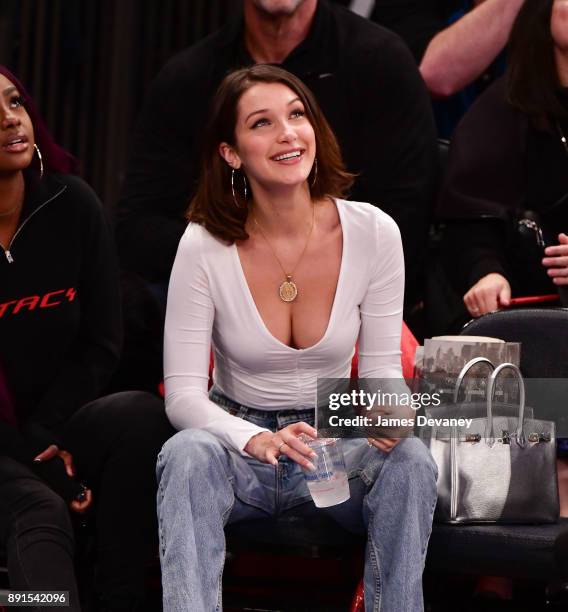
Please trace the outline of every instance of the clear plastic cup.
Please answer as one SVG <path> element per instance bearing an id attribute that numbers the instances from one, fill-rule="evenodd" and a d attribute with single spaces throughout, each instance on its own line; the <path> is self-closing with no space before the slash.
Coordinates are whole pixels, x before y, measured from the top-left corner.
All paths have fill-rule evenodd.
<path id="1" fill-rule="evenodd" d="M 341 440 L 336 438 L 325 438 L 311 439 L 306 437 L 302 440 L 318 455 L 310 460 L 315 467 L 315 471 L 303 468 L 309 491 L 316 507 L 323 508 L 339 504 L 346 501 L 350 498 L 350 493 L 348 479 L 345 467 L 343 452 L 341 446 Z"/>

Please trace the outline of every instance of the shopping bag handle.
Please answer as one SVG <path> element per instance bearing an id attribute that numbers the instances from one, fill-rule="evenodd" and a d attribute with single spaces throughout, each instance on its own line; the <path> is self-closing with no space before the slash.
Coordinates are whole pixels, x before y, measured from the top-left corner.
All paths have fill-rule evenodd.
<path id="1" fill-rule="evenodd" d="M 491 370 L 495 372 L 495 365 L 488 359 L 484 357 L 478 357 L 471 360 L 464 365 L 458 376 L 454 390 L 453 402 L 457 405 L 459 393 L 462 383 L 465 376 L 471 368 L 481 363 L 488 365 Z"/>
<path id="2" fill-rule="evenodd" d="M 519 387 L 519 408 L 516 435 L 517 442 L 522 445 L 525 441 L 523 427 L 524 429 L 525 395 L 525 387 L 523 377 L 519 368 L 515 365 L 511 363 L 504 363 L 495 368 L 488 380 L 487 385 L 487 423 L 486 438 L 490 438 L 490 443 L 494 443 L 493 420 L 492 410 L 496 385 L 496 380 L 504 370 L 511 370 L 517 379 Z"/>

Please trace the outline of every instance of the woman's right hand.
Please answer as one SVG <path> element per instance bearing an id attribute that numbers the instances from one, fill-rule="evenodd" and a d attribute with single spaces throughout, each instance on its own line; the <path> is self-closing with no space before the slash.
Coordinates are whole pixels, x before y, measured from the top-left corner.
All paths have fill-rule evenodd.
<path id="1" fill-rule="evenodd" d="M 262 432 L 252 437 L 248 442 L 244 449 L 247 453 L 262 462 L 278 466 L 278 456 L 284 454 L 297 463 L 302 467 L 309 469 L 315 469 L 313 465 L 309 460 L 317 455 L 303 442 L 298 438 L 303 434 L 315 439 L 318 436 L 316 430 L 305 422 L 299 422 L 287 426 L 275 433 L 269 432 Z"/>
<path id="2" fill-rule="evenodd" d="M 509 306 L 511 295 L 511 288 L 509 283 L 503 275 L 496 273 L 490 273 L 482 278 L 473 286 L 469 290 L 464 296 L 463 300 L 469 312 L 472 317 L 478 317 L 503 307 Z"/>

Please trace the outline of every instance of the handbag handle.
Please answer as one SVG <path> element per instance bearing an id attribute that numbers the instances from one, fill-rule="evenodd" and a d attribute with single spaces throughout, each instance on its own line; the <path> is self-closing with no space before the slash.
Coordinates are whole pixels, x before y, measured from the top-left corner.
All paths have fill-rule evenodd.
<path id="1" fill-rule="evenodd" d="M 515 365 L 511 363 L 504 363 L 495 368 L 488 380 L 487 387 L 487 423 L 486 438 L 489 437 L 491 445 L 494 441 L 493 422 L 492 406 L 495 392 L 495 382 L 499 375 L 505 370 L 511 370 L 517 379 L 519 386 L 519 409 L 516 433 L 517 442 L 524 445 L 524 432 L 525 388 L 523 377 L 519 368 Z"/>
<path id="2" fill-rule="evenodd" d="M 458 376 L 454 390 L 453 403 L 457 404 L 459 393 L 464 378 L 468 371 L 475 366 L 481 363 L 488 365 L 492 371 L 495 371 L 495 365 L 488 359 L 484 357 L 478 357 L 471 360 L 464 365 Z"/>

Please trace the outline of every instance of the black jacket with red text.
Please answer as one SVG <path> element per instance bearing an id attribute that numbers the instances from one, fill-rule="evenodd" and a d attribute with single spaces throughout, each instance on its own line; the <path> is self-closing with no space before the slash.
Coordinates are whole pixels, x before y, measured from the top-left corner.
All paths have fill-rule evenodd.
<path id="1" fill-rule="evenodd" d="M 0 453 L 28 463 L 33 454 L 45 449 L 51 443 L 57 443 L 63 425 L 78 408 L 101 395 L 118 362 L 122 337 L 117 267 L 112 243 L 100 202 L 92 190 L 80 178 L 70 175 L 49 175 L 40 181 L 27 180 L 25 202 L 19 227 L 10 244 L 0 249 L 0 361 L 12 406 L 0 405 Z M 10 412 L 15 412 L 18 429 L 10 425 Z"/>

